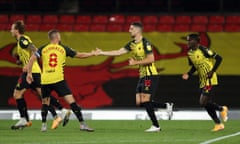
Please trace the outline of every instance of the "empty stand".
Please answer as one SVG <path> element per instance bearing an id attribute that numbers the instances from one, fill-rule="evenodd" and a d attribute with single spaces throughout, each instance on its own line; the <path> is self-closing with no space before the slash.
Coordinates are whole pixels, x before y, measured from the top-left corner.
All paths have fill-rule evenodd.
<path id="1" fill-rule="evenodd" d="M 43 23 L 46 24 L 57 24 L 58 22 L 58 16 L 56 15 L 44 15 L 43 18 Z"/>
<path id="2" fill-rule="evenodd" d="M 84 32 L 90 31 L 89 30 L 89 24 L 75 24 L 73 27 L 73 31 Z"/>
<path id="3" fill-rule="evenodd" d="M 91 24 L 92 21 L 91 16 L 87 15 L 80 15 L 76 17 L 76 23 L 79 24 Z"/>
<path id="4" fill-rule="evenodd" d="M 107 31 L 110 32 L 120 32 L 124 29 L 123 28 L 121 24 L 108 24 L 107 27 Z"/>
<path id="5" fill-rule="evenodd" d="M 209 24 L 224 24 L 225 20 L 225 17 L 220 15 L 213 15 L 215 16 L 210 16 L 209 19 Z"/>
<path id="6" fill-rule="evenodd" d="M 104 24 L 92 24 L 90 27 L 90 31 L 100 32 L 104 32 L 106 29 L 106 25 Z"/>
<path id="7" fill-rule="evenodd" d="M 154 24 L 145 24 L 144 27 L 144 32 L 151 32 L 156 31 L 156 25 Z"/>
<path id="8" fill-rule="evenodd" d="M 10 25 L 8 29 L 8 25 L 6 24 L 1 24 L 0 22 L 0 30 L 4 31 L 9 29 L 10 31 Z"/>
<path id="9" fill-rule="evenodd" d="M 48 31 L 57 27 L 56 26 L 55 24 L 41 24 L 39 28 L 40 31 Z"/>
<path id="10" fill-rule="evenodd" d="M 75 19 L 74 15 L 63 15 L 59 16 L 59 23 L 66 24 L 74 24 L 75 23 Z"/>
<path id="11" fill-rule="evenodd" d="M 129 23 L 136 22 L 141 22 L 141 17 L 139 16 L 127 16 L 126 19 L 126 23 L 131 24 Z"/>
<path id="12" fill-rule="evenodd" d="M 29 31 L 39 31 L 40 24 L 27 24 L 26 26 L 26 30 Z"/>
<path id="13" fill-rule="evenodd" d="M 109 23 L 118 24 L 124 24 L 125 22 L 125 16 L 121 15 L 111 15 L 109 18 Z"/>
<path id="14" fill-rule="evenodd" d="M 8 15 L 2 14 L 0 14 L 0 24 L 7 24 L 9 21 Z"/>
<path id="15" fill-rule="evenodd" d="M 188 32 L 190 29 L 188 24 L 178 24 L 174 25 L 173 31 L 174 30 L 176 32 Z"/>
<path id="16" fill-rule="evenodd" d="M 41 15 L 27 15 L 26 18 L 26 23 L 29 24 L 41 24 L 42 23 L 42 19 Z"/>
<path id="17" fill-rule="evenodd" d="M 175 17 L 173 16 L 160 16 L 159 19 L 159 23 L 162 24 L 174 24 L 175 22 Z"/>
<path id="18" fill-rule="evenodd" d="M 207 24 L 208 22 L 208 16 L 206 16 L 200 15 L 202 16 L 198 15 L 197 16 L 193 16 L 192 19 L 192 23 L 195 24 Z"/>
<path id="19" fill-rule="evenodd" d="M 175 23 L 180 24 L 191 24 L 191 17 L 190 16 L 180 15 L 181 16 L 176 16 L 175 21 Z"/>
<path id="20" fill-rule="evenodd" d="M 226 23 L 229 24 L 240 24 L 240 15 L 234 15 L 230 16 L 226 16 Z"/>
<path id="21" fill-rule="evenodd" d="M 151 16 L 143 16 L 142 20 L 143 24 L 157 24 L 158 22 L 158 17 L 153 15 L 149 15 Z"/>
<path id="22" fill-rule="evenodd" d="M 57 24 L 56 29 L 58 29 L 60 31 L 66 31 L 64 32 L 68 31 L 72 31 L 73 30 L 72 25 L 68 24 Z"/>
<path id="23" fill-rule="evenodd" d="M 173 26 L 170 24 L 160 24 L 158 25 L 157 25 L 156 29 L 158 30 L 156 31 L 165 32 L 171 32 L 173 30 Z"/>
<path id="24" fill-rule="evenodd" d="M 93 16 L 93 18 L 92 22 L 96 24 L 107 24 L 108 22 L 108 17 L 105 15 L 96 15 L 98 16 Z"/>
<path id="25" fill-rule="evenodd" d="M 11 15 L 10 18 L 9 22 L 12 23 L 18 20 L 22 20 L 25 21 L 25 16 L 20 14 L 19 15 L 17 14 L 15 15 Z"/>
<path id="26" fill-rule="evenodd" d="M 226 24 L 224 28 L 224 31 L 229 32 L 240 32 L 240 24 Z"/>
<path id="27" fill-rule="evenodd" d="M 210 24 L 207 26 L 207 30 L 210 32 L 219 32 L 223 31 L 223 26 L 220 24 Z"/>
<path id="28" fill-rule="evenodd" d="M 204 24 L 192 24 L 190 27 L 190 31 L 195 32 L 206 32 L 207 30 L 207 26 Z"/>

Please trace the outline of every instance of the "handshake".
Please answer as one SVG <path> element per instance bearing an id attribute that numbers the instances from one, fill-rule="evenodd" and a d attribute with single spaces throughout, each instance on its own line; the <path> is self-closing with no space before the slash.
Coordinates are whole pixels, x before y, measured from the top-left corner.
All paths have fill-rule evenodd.
<path id="1" fill-rule="evenodd" d="M 101 49 L 97 48 L 96 49 L 91 51 L 90 53 L 94 56 L 96 56 L 103 55 L 102 51 L 103 52 Z"/>

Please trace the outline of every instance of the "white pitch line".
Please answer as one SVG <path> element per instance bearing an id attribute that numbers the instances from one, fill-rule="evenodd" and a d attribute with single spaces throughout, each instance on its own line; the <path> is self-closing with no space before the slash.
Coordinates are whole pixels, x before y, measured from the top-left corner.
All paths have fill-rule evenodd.
<path id="1" fill-rule="evenodd" d="M 204 142 L 200 143 L 201 144 L 208 144 L 218 141 L 232 137 L 239 135 L 240 135 L 240 132 L 239 132 L 232 134 L 220 137 L 214 139 L 208 140 Z"/>

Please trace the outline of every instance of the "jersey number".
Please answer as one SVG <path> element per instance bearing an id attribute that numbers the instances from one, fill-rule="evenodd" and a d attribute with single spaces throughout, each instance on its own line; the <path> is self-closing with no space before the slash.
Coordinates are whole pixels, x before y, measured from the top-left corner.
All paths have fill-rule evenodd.
<path id="1" fill-rule="evenodd" d="M 49 56 L 49 66 L 52 67 L 56 67 L 57 65 L 57 54 L 55 53 L 51 53 Z"/>

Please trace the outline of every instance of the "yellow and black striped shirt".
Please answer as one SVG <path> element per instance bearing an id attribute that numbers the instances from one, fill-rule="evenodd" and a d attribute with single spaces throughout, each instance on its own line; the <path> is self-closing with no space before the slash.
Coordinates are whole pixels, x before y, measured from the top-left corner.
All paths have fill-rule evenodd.
<path id="1" fill-rule="evenodd" d="M 32 53 L 33 52 L 29 49 L 28 48 L 29 45 L 33 43 L 32 42 L 31 39 L 27 36 L 26 35 L 22 35 L 19 39 L 17 43 L 17 53 L 21 62 L 22 62 L 23 66 L 26 66 L 28 64 L 30 57 Z M 34 73 L 41 73 L 41 70 L 39 65 L 37 61 L 36 60 L 33 64 L 32 71 Z"/>
<path id="2" fill-rule="evenodd" d="M 151 44 L 149 42 L 147 39 L 143 38 L 142 41 L 141 41 L 137 43 L 133 40 L 126 44 L 124 47 L 126 49 L 132 53 L 132 57 L 136 60 L 143 60 L 148 54 L 152 54 L 153 53 Z M 140 65 L 139 66 L 139 73 L 140 77 L 150 76 L 154 75 L 158 75 L 158 72 L 156 68 L 154 63 L 150 63 L 152 64 Z"/>
<path id="3" fill-rule="evenodd" d="M 206 86 L 213 85 L 217 85 L 218 83 L 217 76 L 216 72 L 214 72 L 212 77 L 209 79 L 207 75 L 208 73 L 208 72 L 212 71 L 214 63 L 213 64 L 213 59 L 217 54 L 209 49 L 202 46 L 199 46 L 196 50 L 190 49 L 188 52 L 188 56 L 190 64 L 190 65 L 194 66 L 197 72 L 198 72 L 199 78 L 200 88 L 202 88 Z"/>

